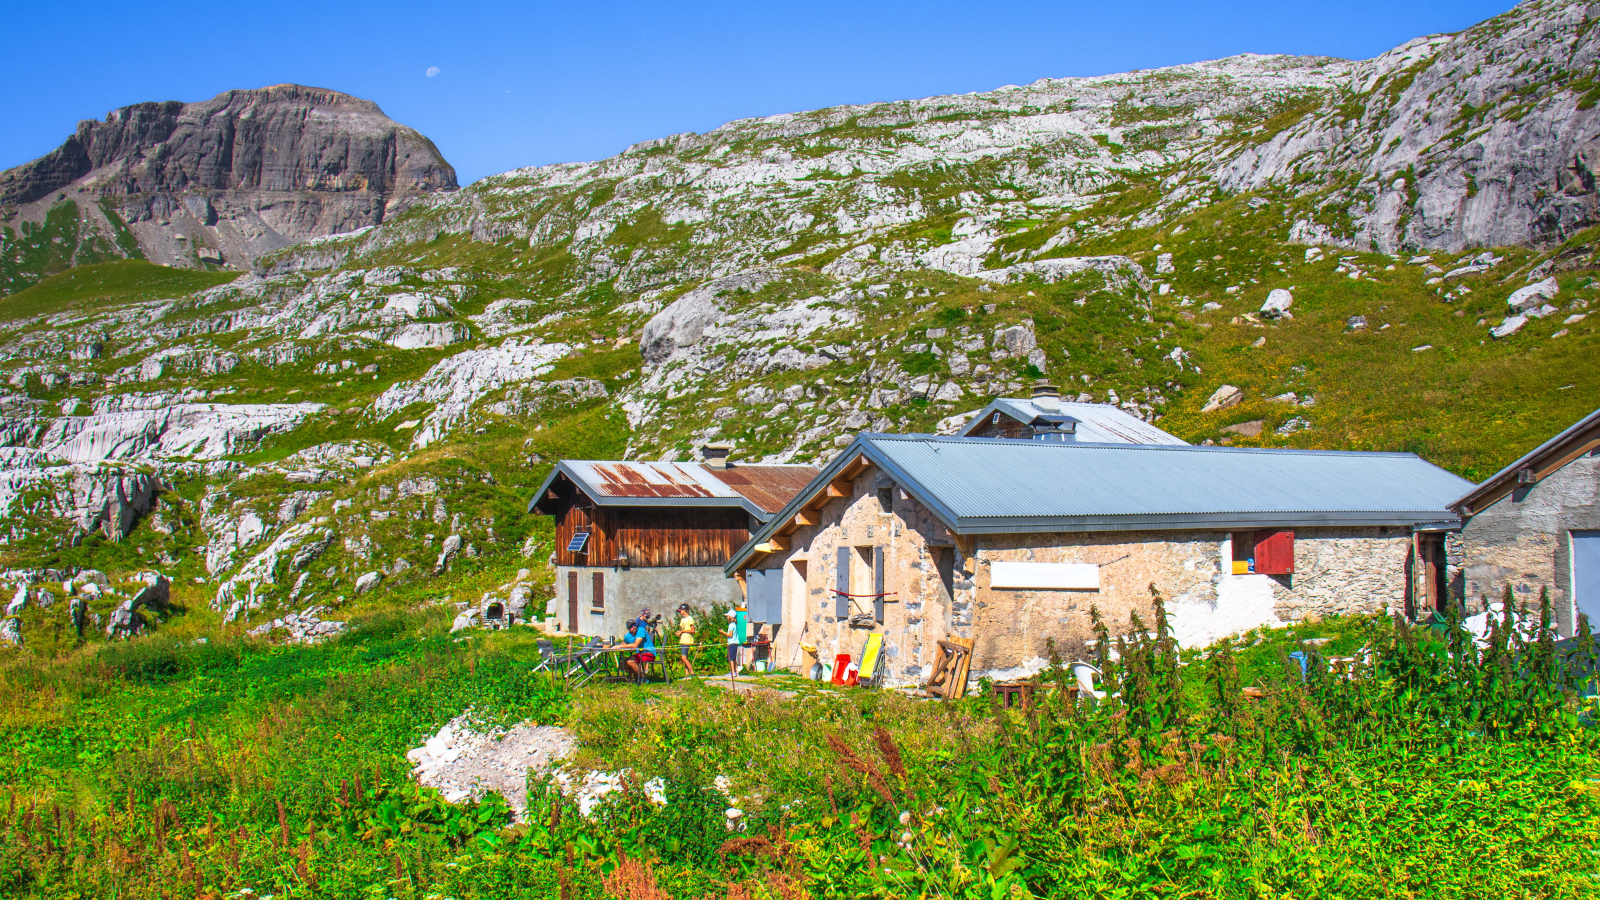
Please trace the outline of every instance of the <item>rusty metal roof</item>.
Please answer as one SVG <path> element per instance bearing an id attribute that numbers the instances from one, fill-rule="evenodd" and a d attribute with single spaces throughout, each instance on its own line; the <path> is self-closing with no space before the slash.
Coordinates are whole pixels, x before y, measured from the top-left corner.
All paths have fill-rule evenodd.
<path id="1" fill-rule="evenodd" d="M 707 468 L 705 473 L 720 481 L 749 500 L 769 514 L 778 512 L 821 471 L 813 466 L 797 465 L 735 465 L 729 468 L 721 470 Z"/>
<path id="2" fill-rule="evenodd" d="M 738 506 L 763 521 L 780 509 L 819 472 L 817 468 L 798 465 L 737 465 L 718 471 L 700 463 L 622 461 L 561 460 L 529 504 L 529 512 L 535 512 L 557 478 L 565 476 L 597 504 L 607 506 Z"/>

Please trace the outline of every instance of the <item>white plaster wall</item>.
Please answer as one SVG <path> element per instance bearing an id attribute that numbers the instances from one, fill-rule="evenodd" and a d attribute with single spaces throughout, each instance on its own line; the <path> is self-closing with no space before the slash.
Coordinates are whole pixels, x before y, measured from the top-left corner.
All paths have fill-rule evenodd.
<path id="1" fill-rule="evenodd" d="M 1168 607 L 1169 618 L 1175 638 L 1183 648 L 1206 646 L 1224 637 L 1240 634 L 1261 626 L 1276 627 L 1284 624 L 1277 614 L 1278 602 L 1274 594 L 1275 583 L 1270 576 L 1220 574 L 1214 577 L 1216 592 L 1212 598 L 1176 598 Z"/>

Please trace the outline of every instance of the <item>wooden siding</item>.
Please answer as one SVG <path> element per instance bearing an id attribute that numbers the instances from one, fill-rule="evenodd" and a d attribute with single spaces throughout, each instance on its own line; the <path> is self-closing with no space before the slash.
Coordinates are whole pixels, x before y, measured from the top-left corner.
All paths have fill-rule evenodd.
<path id="1" fill-rule="evenodd" d="M 749 517 L 742 509 L 709 507 L 598 507 L 567 483 L 556 514 L 556 564 L 566 566 L 614 566 L 625 556 L 628 566 L 647 567 L 688 566 L 722 566 L 750 538 Z M 591 533 L 583 553 L 568 552 L 572 537 L 579 530 Z"/>

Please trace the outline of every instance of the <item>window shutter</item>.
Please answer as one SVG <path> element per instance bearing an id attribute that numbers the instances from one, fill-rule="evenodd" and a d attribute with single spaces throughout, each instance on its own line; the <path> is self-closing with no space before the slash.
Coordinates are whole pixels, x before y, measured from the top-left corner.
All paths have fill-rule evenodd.
<path id="1" fill-rule="evenodd" d="M 849 597 L 845 595 L 850 591 L 850 582 L 851 548 L 842 546 L 837 549 L 836 588 L 836 618 L 844 619 L 850 615 Z"/>
<path id="2" fill-rule="evenodd" d="M 764 572 L 757 570 L 746 570 L 745 575 L 746 608 L 749 620 L 754 623 L 764 622 L 764 597 L 761 590 L 765 580 Z"/>
<path id="3" fill-rule="evenodd" d="M 766 570 L 765 583 L 766 609 L 766 621 L 773 625 L 781 625 L 783 621 L 783 591 L 784 569 L 778 569 Z"/>
<path id="4" fill-rule="evenodd" d="M 1279 531 L 1278 532 L 1258 533 L 1255 550 L 1256 570 L 1257 574 L 1280 575 L 1294 574 L 1294 531 Z"/>
<path id="5" fill-rule="evenodd" d="M 750 622 L 781 624 L 781 569 L 770 570 L 747 570 L 746 575 L 747 597 L 747 606 Z"/>
<path id="6" fill-rule="evenodd" d="M 874 608 L 875 620 L 880 624 L 884 622 L 885 612 L 884 608 L 885 600 L 883 595 L 885 591 L 885 550 L 883 546 L 875 546 L 873 554 L 874 582 L 874 591 L 876 595 L 874 599 Z"/>
<path id="7" fill-rule="evenodd" d="M 604 600 L 605 595 L 604 586 L 604 574 L 600 572 L 594 572 L 592 578 L 592 587 L 593 591 L 592 608 L 597 610 L 604 609 L 605 605 Z"/>

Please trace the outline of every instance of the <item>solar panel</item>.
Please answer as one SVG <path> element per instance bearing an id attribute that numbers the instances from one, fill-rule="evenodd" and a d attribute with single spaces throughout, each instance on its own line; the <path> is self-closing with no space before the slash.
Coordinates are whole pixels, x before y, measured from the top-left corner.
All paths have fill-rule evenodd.
<path id="1" fill-rule="evenodd" d="M 568 547 L 568 552 L 573 553 L 580 553 L 584 551 L 589 533 L 576 533 L 572 538 Z"/>

